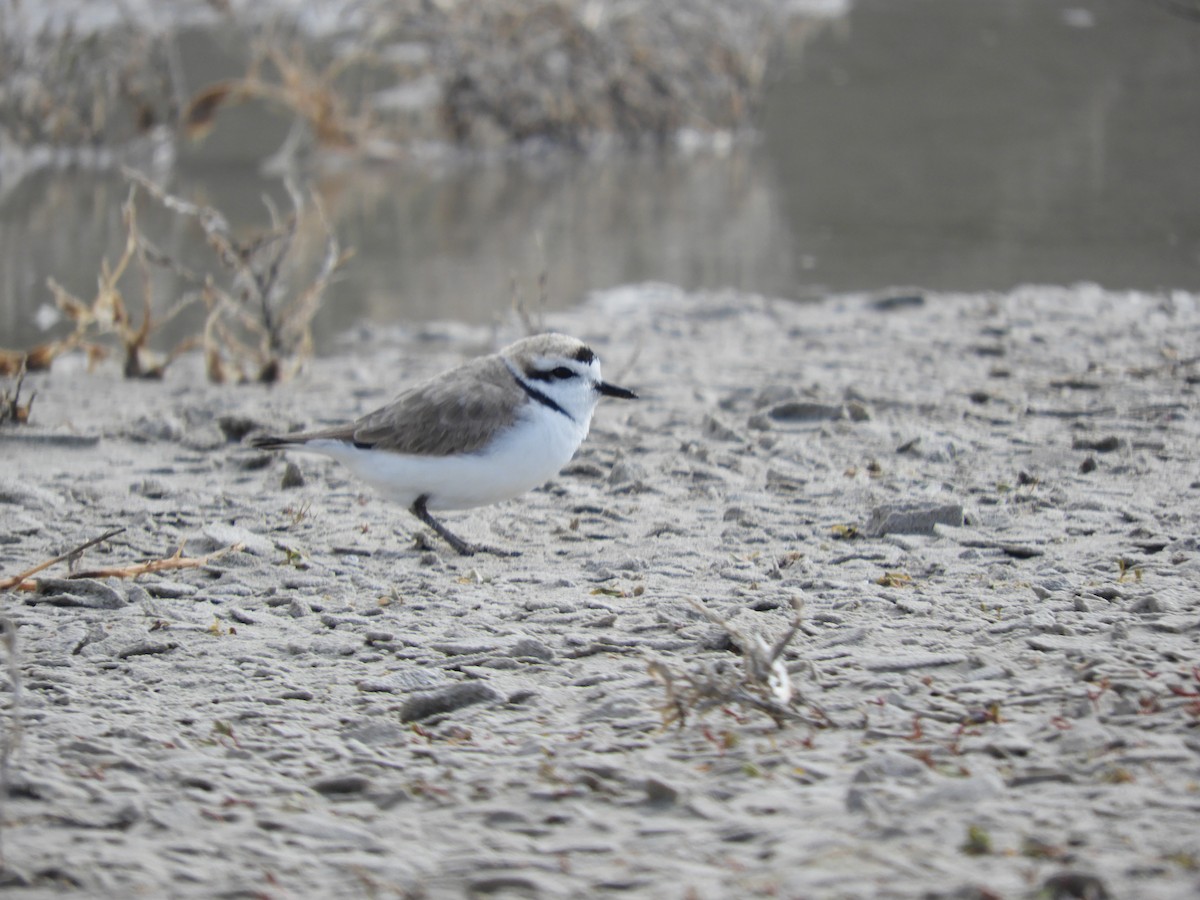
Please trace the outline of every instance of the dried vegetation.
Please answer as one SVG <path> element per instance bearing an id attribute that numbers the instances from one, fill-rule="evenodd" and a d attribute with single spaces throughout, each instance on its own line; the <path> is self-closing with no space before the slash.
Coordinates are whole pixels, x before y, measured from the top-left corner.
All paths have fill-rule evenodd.
<path id="1" fill-rule="evenodd" d="M 12 384 L 0 392 L 0 427 L 9 424 L 24 424 L 28 422 L 36 392 L 31 393 L 27 401 L 22 405 L 21 400 L 21 392 L 24 383 L 25 369 L 22 363 L 18 362 L 12 380 Z"/>
<path id="2" fill-rule="evenodd" d="M 793 618 L 786 630 L 770 645 L 760 635 L 747 633 L 698 600 L 690 600 L 692 606 L 707 619 L 723 629 L 741 655 L 740 665 L 728 659 L 715 662 L 701 661 L 686 671 L 676 671 L 660 660 L 648 663 L 648 674 L 664 686 L 666 697 L 662 710 L 665 725 L 678 724 L 681 728 L 690 717 L 699 717 L 714 709 L 735 707 L 766 714 L 779 728 L 790 722 L 805 722 L 815 725 L 827 725 L 829 720 L 818 709 L 816 717 L 807 715 L 799 709 L 805 700 L 793 682 L 784 657 L 790 643 L 801 629 L 803 604 L 799 598 L 792 598 Z"/>
<path id="3" fill-rule="evenodd" d="M 613 136 L 635 144 L 667 141 L 680 131 L 735 131 L 745 128 L 756 109 L 782 15 L 777 0 L 671 2 L 667 0 L 629 0 L 604 4 L 565 0 L 499 0 L 490 3 L 377 0 L 342 4 L 344 15 L 331 15 L 323 31 L 307 31 L 282 4 L 230 5 L 181 0 L 157 17 L 157 29 L 130 18 L 113 27 L 86 33 L 70 25 L 32 31 L 18 4 L 0 5 L 0 106 L 7 138 L 18 145 L 115 146 L 164 124 L 194 139 L 219 126 L 218 111 L 234 103 L 261 100 L 305 123 L 317 147 L 392 152 L 421 141 L 490 148 L 538 140 L 579 148 Z M 173 18 L 211 30 L 223 46 L 243 46 L 248 57 L 244 71 L 198 85 L 188 70 Z"/>
<path id="4" fill-rule="evenodd" d="M 25 352 L 5 351 L 0 364 L 13 371 L 48 368 L 55 357 L 69 350 L 84 348 L 93 363 L 107 356 L 113 342 L 119 346 L 126 378 L 160 378 L 169 364 L 186 350 L 203 347 L 208 375 L 213 382 L 276 381 L 291 376 L 312 351 L 312 322 L 328 284 L 352 254 L 341 248 L 315 196 L 308 202 L 296 187 L 288 185 L 293 209 L 284 215 L 266 199 L 272 222 L 270 229 L 240 239 L 219 211 L 175 197 L 138 172 L 125 170 L 132 184 L 122 210 L 127 239 L 115 263 L 101 260 L 96 295 L 85 302 L 50 277 L 48 285 L 58 307 L 74 325 L 70 335 Z M 194 221 L 202 230 L 212 254 L 210 266 L 197 272 L 163 252 L 138 226 L 138 202 L 140 190 L 178 216 Z M 207 312 L 202 334 L 186 337 L 167 353 L 151 348 L 151 336 L 186 308 L 200 302 Z M 313 272 L 307 272 L 299 254 L 293 253 L 301 230 L 319 230 L 325 249 Z M 154 269 L 168 269 L 185 288 L 161 314 L 155 296 Z M 13 398 L 10 418 L 19 420 L 20 409 Z"/>

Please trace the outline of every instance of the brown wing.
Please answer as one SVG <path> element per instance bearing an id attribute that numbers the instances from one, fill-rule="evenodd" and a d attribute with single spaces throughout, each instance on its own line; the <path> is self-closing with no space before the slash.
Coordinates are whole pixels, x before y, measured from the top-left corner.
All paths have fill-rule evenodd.
<path id="1" fill-rule="evenodd" d="M 457 452 L 472 452 L 481 448 L 500 430 L 512 424 L 516 417 L 516 409 L 524 398 L 523 392 L 500 356 L 493 355 L 472 360 L 451 372 L 420 384 L 399 395 L 392 403 L 359 419 L 351 426 L 332 430 L 324 437 L 335 437 L 393 452 L 419 455 L 442 456 Z"/>

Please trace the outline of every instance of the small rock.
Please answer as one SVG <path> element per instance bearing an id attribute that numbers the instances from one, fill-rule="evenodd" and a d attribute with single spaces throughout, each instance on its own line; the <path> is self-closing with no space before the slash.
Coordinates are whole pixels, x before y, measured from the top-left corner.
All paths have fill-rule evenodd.
<path id="1" fill-rule="evenodd" d="M 177 581 L 149 581 L 140 583 L 151 596 L 168 599 L 182 599 L 194 596 L 200 590 L 196 586 Z"/>
<path id="2" fill-rule="evenodd" d="M 901 309 L 909 309 L 922 307 L 925 302 L 924 296 L 919 294 L 906 294 L 879 298 L 870 302 L 875 309 L 882 311 L 893 311 Z"/>
<path id="3" fill-rule="evenodd" d="M 289 461 L 286 466 L 284 473 L 281 479 L 281 485 L 282 489 L 291 489 L 305 486 L 305 478 L 299 466 L 294 461 Z"/>
<path id="4" fill-rule="evenodd" d="M 129 605 L 126 597 L 114 588 L 104 583 L 91 579 L 37 578 L 38 589 L 34 597 L 27 599 L 27 603 L 35 604 L 39 602 L 44 602 L 54 606 L 91 608 L 96 609 L 119 609 Z"/>
<path id="5" fill-rule="evenodd" d="M 476 681 L 455 684 L 439 690 L 414 695 L 401 708 L 400 719 L 405 722 L 418 720 L 441 714 L 448 713 L 466 706 L 484 702 L 494 703 L 504 699 L 497 691 L 486 684 Z"/>
<path id="6" fill-rule="evenodd" d="M 1027 559 L 1037 557 L 1044 555 L 1044 551 L 1040 548 L 1025 544 L 1000 544 L 999 549 L 1006 555 L 1018 559 Z"/>
<path id="7" fill-rule="evenodd" d="M 306 651 L 320 656 L 337 658 L 351 656 L 359 650 L 359 642 L 332 636 L 320 636 L 313 639 Z"/>
<path id="8" fill-rule="evenodd" d="M 646 779 L 645 783 L 646 801 L 654 805 L 672 805 L 679 801 L 680 793 L 677 788 L 658 778 L 651 776 Z"/>
<path id="9" fill-rule="evenodd" d="M 429 645 L 431 649 L 442 653 L 447 656 L 474 656 L 492 652 L 498 649 L 496 644 L 488 642 L 463 643 L 445 642 L 436 642 Z"/>
<path id="10" fill-rule="evenodd" d="M 326 796 L 337 795 L 357 794 L 362 793 L 370 786 L 370 779 L 361 774 L 353 773 L 338 775 L 328 776 L 318 780 L 311 785 L 312 789 Z"/>
<path id="11" fill-rule="evenodd" d="M 515 657 L 533 658 L 548 661 L 554 659 L 555 654 L 551 649 L 541 642 L 532 638 L 523 638 L 516 641 L 507 651 L 508 655 Z"/>
<path id="12" fill-rule="evenodd" d="M 1107 900 L 1111 896 L 1103 882 L 1095 876 L 1085 873 L 1065 872 L 1050 876 L 1044 880 L 1037 895 L 1052 900 Z"/>
<path id="13" fill-rule="evenodd" d="M 1155 594 L 1146 594 L 1132 601 L 1128 608 L 1129 612 L 1140 614 L 1152 614 L 1172 612 L 1174 608 L 1171 602 Z"/>
<path id="14" fill-rule="evenodd" d="M 1075 437 L 1072 442 L 1072 449 L 1094 451 L 1100 453 L 1107 453 L 1117 451 L 1122 445 L 1121 439 L 1112 434 L 1101 438 Z"/>
<path id="15" fill-rule="evenodd" d="M 957 528 L 963 526 L 964 510 L 960 503 L 890 503 L 873 508 L 866 528 L 867 532 L 878 537 L 887 534 L 935 534 L 935 525 L 943 525 Z"/>
<path id="16" fill-rule="evenodd" d="M 792 400 L 780 403 L 769 409 L 767 414 L 773 421 L 791 423 L 807 423 L 840 419 L 845 416 L 845 409 L 840 405 L 834 405 Z"/>
<path id="17" fill-rule="evenodd" d="M 165 654 L 178 647 L 177 643 L 169 641 L 164 642 L 144 640 L 125 647 L 117 651 L 114 655 L 116 659 L 125 659 L 136 656 Z"/>

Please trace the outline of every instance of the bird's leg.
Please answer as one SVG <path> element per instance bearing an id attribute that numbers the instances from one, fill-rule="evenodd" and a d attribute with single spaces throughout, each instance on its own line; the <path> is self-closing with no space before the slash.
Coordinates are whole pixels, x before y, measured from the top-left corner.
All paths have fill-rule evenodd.
<path id="1" fill-rule="evenodd" d="M 463 556 L 472 556 L 477 551 L 475 547 L 459 538 L 450 531 L 429 513 L 426 505 L 428 499 L 428 495 L 420 495 L 410 508 L 410 512 L 425 524 L 431 528 L 448 543 L 458 553 Z"/>
<path id="2" fill-rule="evenodd" d="M 500 556 L 516 556 L 520 554 L 516 551 L 512 551 L 480 545 L 474 545 L 462 540 L 454 534 L 430 514 L 426 506 L 428 499 L 428 495 L 420 495 L 410 508 L 410 512 L 425 524 L 431 528 L 451 546 L 461 556 L 472 556 L 479 552 L 485 552 Z"/>

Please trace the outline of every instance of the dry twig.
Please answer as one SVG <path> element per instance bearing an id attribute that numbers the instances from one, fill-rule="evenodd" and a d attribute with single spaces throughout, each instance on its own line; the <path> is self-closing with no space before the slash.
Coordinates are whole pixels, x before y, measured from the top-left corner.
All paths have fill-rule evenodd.
<path id="1" fill-rule="evenodd" d="M 61 562 L 79 559 L 84 550 L 109 539 L 125 531 L 125 527 L 120 527 L 111 530 L 76 547 L 17 575 L 0 582 L 0 591 L 9 590 L 27 590 L 32 589 L 23 586 L 32 576 Z"/>
<path id="2" fill-rule="evenodd" d="M 202 567 L 232 552 L 239 552 L 245 545 L 237 543 L 200 557 L 184 557 L 182 546 L 172 556 L 124 566 L 105 567 L 97 569 L 70 571 L 68 579 L 134 578 L 163 571 Z M 71 559 L 77 559 L 83 550 L 124 530 L 122 527 L 84 544 L 67 553 L 41 564 L 21 574 L 0 583 L 0 590 L 38 591 L 38 583 L 31 576 L 59 562 Z"/>
<path id="3" fill-rule="evenodd" d="M 665 726 L 677 723 L 682 727 L 690 713 L 702 715 L 712 709 L 732 704 L 750 708 L 766 714 L 781 728 L 787 721 L 801 721 L 816 725 L 827 724 L 807 717 L 794 707 L 804 699 L 792 683 L 783 658 L 784 652 L 802 625 L 802 600 L 793 597 L 793 620 L 787 630 L 770 647 L 758 634 L 748 635 L 699 601 L 690 599 L 691 604 L 710 621 L 724 629 L 742 653 L 741 670 L 724 660 L 709 663 L 701 662 L 690 672 L 676 673 L 665 662 L 651 661 L 648 665 L 649 675 L 664 685 L 667 697 L 663 712 Z"/>
<path id="4" fill-rule="evenodd" d="M 150 270 L 151 256 L 147 253 L 144 239 L 137 225 L 136 185 L 131 185 L 129 193 L 121 209 L 126 232 L 126 243 L 114 266 L 102 259 L 97 294 L 90 303 L 82 301 L 51 277 L 47 282 L 58 306 L 75 324 L 75 330 L 61 349 L 85 346 L 93 362 L 104 355 L 104 348 L 96 342 L 106 335 L 114 335 L 121 345 L 124 355 L 124 375 L 130 378 L 160 378 L 169 364 L 194 344 L 193 339 L 185 339 L 168 354 L 157 353 L 148 346 L 150 337 L 195 300 L 196 296 L 185 296 L 161 317 L 154 315 L 153 288 Z M 119 284 L 135 261 L 140 280 L 142 297 L 140 321 L 135 322 Z"/>
<path id="5" fill-rule="evenodd" d="M 31 393 L 27 402 L 23 406 L 20 401 L 20 394 L 24 382 L 25 372 L 24 360 L 16 372 L 15 384 L 11 391 L 6 388 L 0 395 L 0 426 L 10 422 L 17 424 L 27 424 L 33 403 L 36 396 L 36 391 Z"/>
<path id="6" fill-rule="evenodd" d="M 230 553 L 240 551 L 245 545 L 241 543 L 236 543 L 201 557 L 184 557 L 182 546 L 172 556 L 126 566 L 108 567 L 83 571 L 77 571 L 70 574 L 70 579 L 98 579 L 111 577 L 122 578 L 136 578 L 142 575 L 172 570 L 202 567 Z"/>
<path id="7" fill-rule="evenodd" d="M 312 352 L 311 325 L 328 286 L 353 253 L 341 247 L 316 195 L 310 201 L 325 238 L 325 254 L 310 282 L 301 290 L 289 291 L 286 287 L 295 264 L 292 252 L 306 205 L 304 196 L 290 182 L 287 187 L 294 211 L 283 217 L 267 199 L 273 226 L 267 231 L 243 240 L 237 239 L 226 219 L 216 209 L 191 203 L 164 190 L 139 172 L 126 168 L 125 175 L 144 189 L 167 209 L 195 221 L 201 227 L 229 284 L 223 287 L 213 273 L 197 275 L 150 246 L 145 257 L 160 265 L 166 265 L 195 286 L 208 310 L 202 340 L 209 379 L 214 382 L 255 380 L 270 383 L 290 376 Z"/>

